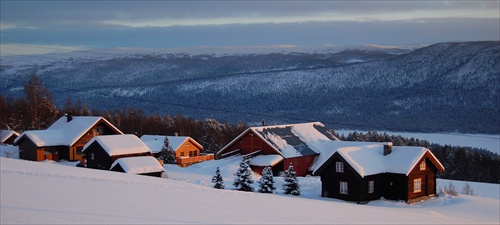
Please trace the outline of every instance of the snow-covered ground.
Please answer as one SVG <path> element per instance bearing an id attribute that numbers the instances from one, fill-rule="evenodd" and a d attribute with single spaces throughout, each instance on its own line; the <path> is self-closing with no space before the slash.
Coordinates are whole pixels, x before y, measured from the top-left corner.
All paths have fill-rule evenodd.
<path id="1" fill-rule="evenodd" d="M 461 195 L 454 197 L 443 194 L 433 199 L 410 205 L 397 201 L 380 200 L 361 205 L 334 199 L 320 197 L 321 184 L 318 177 L 309 177 L 299 178 L 302 196 L 289 196 L 282 194 L 281 188 L 283 181 L 281 177 L 275 177 L 277 194 L 267 194 L 233 191 L 232 182 L 242 156 L 236 156 L 227 159 L 208 161 L 183 168 L 172 165 L 165 166 L 169 179 L 149 177 L 74 167 L 75 163 L 65 162 L 33 162 L 16 159 L 0 158 L 1 173 L 0 224 L 76 224 L 80 223 L 119 224 L 362 224 L 500 224 L 499 184 L 470 183 L 474 191 L 475 196 Z M 227 189 L 221 190 L 212 188 L 211 178 L 215 174 L 216 166 L 220 168 Z M 438 180 L 438 186 L 442 187 L 452 182 L 460 190 L 465 182 L 442 180 Z M 253 180 L 257 181 L 261 177 L 253 173 Z"/>
<path id="2" fill-rule="evenodd" d="M 481 148 L 486 149 L 490 151 L 495 153 L 500 154 L 500 134 L 493 135 L 489 134 L 470 134 L 448 133 L 427 133 L 405 132 L 392 132 L 388 131 L 384 133 L 386 133 L 389 135 L 400 135 L 407 138 L 416 138 L 429 141 L 430 143 L 434 143 L 444 145 L 463 146 Z M 339 135 L 343 134 L 346 136 L 355 130 L 335 130 Z M 377 131 L 377 133 L 382 134 L 385 132 L 383 131 Z M 367 131 L 358 131 L 356 132 L 367 133 Z"/>

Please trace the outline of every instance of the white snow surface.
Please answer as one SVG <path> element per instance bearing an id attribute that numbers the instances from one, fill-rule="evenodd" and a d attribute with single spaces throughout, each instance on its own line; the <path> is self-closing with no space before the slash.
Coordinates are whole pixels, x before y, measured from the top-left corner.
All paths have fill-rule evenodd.
<path id="1" fill-rule="evenodd" d="M 399 201 L 379 200 L 360 205 L 335 199 L 321 197 L 321 183 L 319 177 L 298 177 L 301 188 L 301 196 L 283 195 L 280 188 L 284 181 L 279 177 L 275 177 L 275 184 L 278 189 L 278 194 L 268 194 L 236 191 L 230 184 L 242 158 L 241 156 L 217 160 L 206 161 L 184 168 L 173 165 L 164 165 L 170 179 L 159 178 L 83 168 L 74 167 L 75 163 L 46 161 L 42 162 L 33 162 L 16 159 L 0 158 L 0 195 L 0 224 L 7 224 L 499 224 L 499 184 L 469 183 L 474 190 L 475 196 L 464 195 L 452 196 L 442 194 L 435 198 L 409 205 Z M 214 189 L 211 179 L 219 166 L 227 189 Z M 460 190 L 465 182 L 445 180 L 438 180 L 438 188 L 451 182 Z M 258 180 L 261 176 L 253 174 L 253 179 Z M 254 188 L 259 185 L 255 181 Z"/>
<path id="2" fill-rule="evenodd" d="M 156 158 L 155 158 L 151 156 L 139 156 L 137 157 L 128 157 L 117 159 L 111 166 L 111 168 L 115 167 L 116 165 L 120 165 L 126 173 L 135 174 L 140 174 L 165 171 L 161 165 Z"/>
<path id="3" fill-rule="evenodd" d="M 131 154 L 151 152 L 148 146 L 136 136 L 132 134 L 125 134 L 123 135 L 110 135 L 96 136 L 89 141 L 83 148 L 84 153 L 88 147 L 95 142 L 99 143 L 100 146 L 107 152 L 109 156 Z"/>
<path id="4" fill-rule="evenodd" d="M 282 161 L 283 161 L 284 158 L 280 155 L 276 155 L 272 154 L 273 155 L 259 155 L 250 159 L 249 164 L 249 165 L 256 166 L 273 166 Z"/>

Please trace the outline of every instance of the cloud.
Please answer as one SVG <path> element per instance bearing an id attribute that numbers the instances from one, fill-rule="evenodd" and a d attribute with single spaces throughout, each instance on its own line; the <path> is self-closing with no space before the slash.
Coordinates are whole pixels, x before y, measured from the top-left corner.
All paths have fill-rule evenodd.
<path id="1" fill-rule="evenodd" d="M 499 18 L 499 1 L 493 1 L 256 1 L 131 1 L 10 1 L 1 3 L 1 18 L 3 22 L 35 27 L 63 25 L 67 24 L 78 25 L 113 25 L 134 27 L 169 26 L 239 24 L 326 21 L 345 21 L 402 20 L 422 18 L 468 17 L 477 18 Z"/>
<path id="2" fill-rule="evenodd" d="M 1 43 L 12 43 L 36 45 L 85 46 L 92 48 L 125 47 L 162 48 L 200 46 L 278 45 L 282 44 L 298 46 L 331 44 L 342 45 L 377 44 L 384 45 L 423 44 L 450 41 L 500 40 L 500 14 L 498 1 L 56 1 L 1 1 L 0 14 Z"/>

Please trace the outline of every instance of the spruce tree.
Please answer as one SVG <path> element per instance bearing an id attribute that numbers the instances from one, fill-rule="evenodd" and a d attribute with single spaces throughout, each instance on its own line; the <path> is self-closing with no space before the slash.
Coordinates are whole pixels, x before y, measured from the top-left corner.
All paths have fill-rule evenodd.
<path id="1" fill-rule="evenodd" d="M 169 142 L 167 135 L 164 140 L 164 144 L 161 149 L 159 158 L 163 160 L 165 164 L 175 164 L 176 162 L 175 151 L 174 153 L 173 149 L 170 147 Z"/>
<path id="2" fill-rule="evenodd" d="M 247 191 L 251 192 L 255 189 L 250 185 L 254 183 L 254 182 L 251 175 L 251 171 L 248 164 L 248 160 L 243 159 L 240 163 L 240 167 L 235 175 L 234 183 L 233 184 L 236 189 L 236 190 L 243 191 Z"/>
<path id="3" fill-rule="evenodd" d="M 214 188 L 219 189 L 224 189 L 225 187 L 223 179 L 221 175 L 220 174 L 220 170 L 218 166 L 216 170 L 216 175 L 214 175 L 212 179 L 212 183 L 215 183 Z"/>
<path id="4" fill-rule="evenodd" d="M 300 186 L 295 172 L 292 163 L 290 163 L 289 167 L 285 174 L 283 187 L 284 193 L 285 194 L 300 195 Z"/>
<path id="5" fill-rule="evenodd" d="M 274 185 L 274 181 L 272 171 L 270 166 L 266 166 L 262 172 L 262 176 L 259 181 L 259 188 L 258 192 L 263 193 L 273 193 L 276 189 Z"/>

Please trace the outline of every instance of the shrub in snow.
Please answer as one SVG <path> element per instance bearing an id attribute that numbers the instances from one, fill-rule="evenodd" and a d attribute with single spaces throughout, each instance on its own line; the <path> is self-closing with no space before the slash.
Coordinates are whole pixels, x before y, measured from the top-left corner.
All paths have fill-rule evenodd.
<path id="1" fill-rule="evenodd" d="M 461 193 L 465 195 L 474 195 L 474 192 L 472 188 L 468 182 L 466 182 L 465 185 L 464 185 Z"/>
<path id="2" fill-rule="evenodd" d="M 234 182 L 233 184 L 236 189 L 236 190 L 243 191 L 252 191 L 254 190 L 252 186 L 250 185 L 254 183 L 254 182 L 251 175 L 251 171 L 248 164 L 248 160 L 243 160 L 240 162 L 240 166 L 235 176 Z"/>
<path id="3" fill-rule="evenodd" d="M 285 174 L 283 187 L 284 193 L 285 194 L 300 195 L 300 186 L 295 172 L 292 163 L 290 163 L 289 167 Z"/>
<path id="4" fill-rule="evenodd" d="M 165 164 L 175 164 L 176 162 L 175 152 L 173 150 L 170 146 L 169 143 L 168 137 L 165 137 L 164 144 L 160 152 L 160 154 L 159 158 L 162 159 Z"/>
<path id="5" fill-rule="evenodd" d="M 258 192 L 263 193 L 273 193 L 275 189 L 273 176 L 272 171 L 270 166 L 266 166 L 263 171 L 262 174 L 262 176 L 258 182 L 259 182 L 259 188 Z"/>
<path id="6" fill-rule="evenodd" d="M 215 183 L 214 188 L 220 189 L 224 189 L 225 187 L 222 176 L 220 174 L 220 170 L 218 166 L 216 170 L 216 176 L 215 174 L 212 178 L 212 183 Z"/>
<path id="7" fill-rule="evenodd" d="M 455 187 L 452 183 L 451 180 L 448 185 L 446 185 L 442 191 L 452 196 L 458 196 L 458 192 Z"/>

